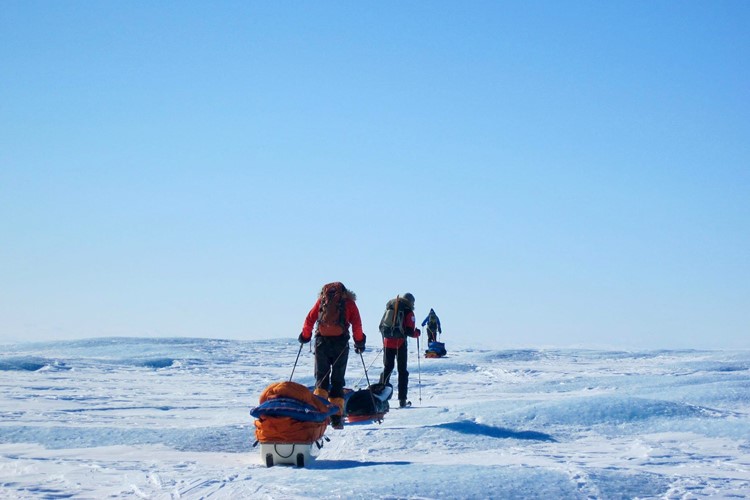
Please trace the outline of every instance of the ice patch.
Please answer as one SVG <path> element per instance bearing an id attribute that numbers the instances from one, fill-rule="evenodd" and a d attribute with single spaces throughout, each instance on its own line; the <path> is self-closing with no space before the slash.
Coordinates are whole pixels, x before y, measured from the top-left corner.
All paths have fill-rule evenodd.
<path id="1" fill-rule="evenodd" d="M 41 357 L 29 356 L 25 356 L 21 357 L 10 357 L 0 359 L 0 371 L 37 371 L 50 369 L 65 370 L 69 368 L 61 361 L 49 359 Z"/>

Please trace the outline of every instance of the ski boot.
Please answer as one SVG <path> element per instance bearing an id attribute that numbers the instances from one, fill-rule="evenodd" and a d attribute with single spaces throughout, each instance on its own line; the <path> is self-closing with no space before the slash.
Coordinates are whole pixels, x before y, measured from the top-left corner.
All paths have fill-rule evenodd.
<path id="1" fill-rule="evenodd" d="M 339 430 L 344 429 L 343 420 L 341 416 L 342 415 L 332 415 L 331 418 L 331 425 L 334 429 Z"/>

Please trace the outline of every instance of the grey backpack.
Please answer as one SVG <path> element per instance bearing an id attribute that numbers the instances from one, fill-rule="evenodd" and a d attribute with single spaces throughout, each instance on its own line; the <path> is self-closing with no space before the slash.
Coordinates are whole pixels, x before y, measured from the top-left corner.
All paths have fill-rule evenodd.
<path id="1" fill-rule="evenodd" d="M 407 313 L 411 311 L 410 303 L 405 299 L 398 296 L 394 299 L 392 299 L 386 304 L 386 309 L 379 325 L 379 330 L 384 338 L 406 338 L 404 331 L 403 326 L 404 319 Z"/>

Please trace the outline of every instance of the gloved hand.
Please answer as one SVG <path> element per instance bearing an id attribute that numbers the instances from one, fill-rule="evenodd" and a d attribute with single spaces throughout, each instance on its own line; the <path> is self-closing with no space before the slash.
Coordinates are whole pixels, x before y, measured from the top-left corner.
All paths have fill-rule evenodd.
<path id="1" fill-rule="evenodd" d="M 310 338 L 305 338 L 303 334 L 304 333 L 300 333 L 298 340 L 301 344 L 309 343 L 311 339 L 312 335 Z"/>
<path id="2" fill-rule="evenodd" d="M 421 333 L 421 331 L 417 328 L 415 328 L 414 331 L 413 337 L 416 338 L 420 337 Z"/>
<path id="3" fill-rule="evenodd" d="M 366 336 L 363 332 L 363 337 L 361 341 L 355 341 L 354 343 L 355 353 L 360 354 L 365 351 L 366 337 Z"/>

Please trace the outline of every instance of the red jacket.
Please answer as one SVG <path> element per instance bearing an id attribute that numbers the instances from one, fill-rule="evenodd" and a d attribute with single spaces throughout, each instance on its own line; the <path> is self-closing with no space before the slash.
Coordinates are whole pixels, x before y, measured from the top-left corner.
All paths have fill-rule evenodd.
<path id="1" fill-rule="evenodd" d="M 352 327 L 353 338 L 355 342 L 360 342 L 365 340 L 365 336 L 363 331 L 360 314 L 357 306 L 354 300 L 348 299 L 344 300 L 345 310 L 345 314 L 346 328 Z M 320 304 L 320 299 L 318 299 L 307 315 L 302 330 L 302 335 L 304 339 L 310 339 L 312 336 L 313 329 L 318 319 Z"/>
<path id="2" fill-rule="evenodd" d="M 403 324 L 404 332 L 408 337 L 420 337 L 420 330 L 416 328 L 415 329 L 416 323 L 415 315 L 413 311 L 409 311 L 404 318 Z M 402 338 L 383 338 L 383 344 L 385 348 L 391 348 L 398 349 L 405 343 L 406 339 Z"/>

